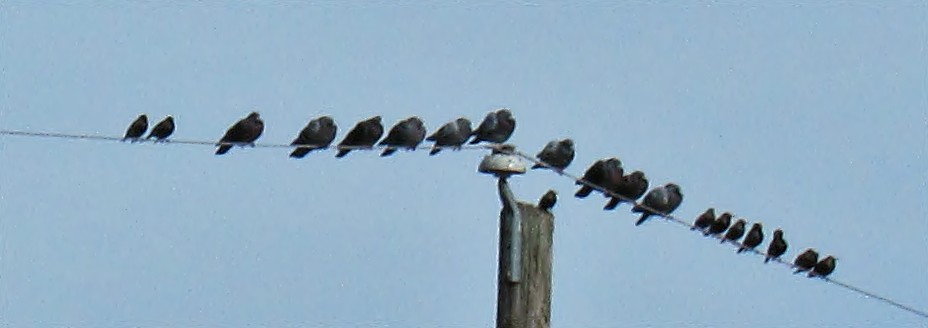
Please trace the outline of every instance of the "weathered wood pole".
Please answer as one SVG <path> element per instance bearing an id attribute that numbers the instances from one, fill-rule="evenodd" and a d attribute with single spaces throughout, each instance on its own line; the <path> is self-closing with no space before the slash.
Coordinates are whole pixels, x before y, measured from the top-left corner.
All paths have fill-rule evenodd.
<path id="1" fill-rule="evenodd" d="M 516 201 L 505 178 L 500 178 L 498 186 L 503 208 L 500 215 L 500 231 L 497 310 L 497 328 L 550 328 L 552 269 L 552 249 L 554 216 L 550 212 L 539 209 L 533 204 Z"/>

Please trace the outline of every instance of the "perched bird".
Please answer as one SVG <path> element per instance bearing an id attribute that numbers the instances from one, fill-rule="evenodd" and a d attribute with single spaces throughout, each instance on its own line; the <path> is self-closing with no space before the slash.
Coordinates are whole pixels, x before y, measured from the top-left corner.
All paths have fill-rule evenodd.
<path id="1" fill-rule="evenodd" d="M 829 255 L 814 265 L 813 269 L 808 273 L 808 277 L 818 276 L 824 278 L 831 274 L 834 270 L 836 266 L 836 260 L 838 259 L 830 255 Z"/>
<path id="2" fill-rule="evenodd" d="M 627 175 L 623 176 L 622 181 L 617 185 L 610 189 L 612 191 L 633 201 L 639 199 L 648 190 L 649 182 L 642 171 L 635 171 Z M 612 197 L 603 208 L 605 210 L 613 210 L 623 202 L 627 202 L 627 200 L 616 197 Z"/>
<path id="3" fill-rule="evenodd" d="M 511 112 L 507 109 L 501 109 L 494 112 L 489 112 L 481 123 L 471 134 L 476 137 L 469 144 L 476 144 L 482 141 L 494 143 L 502 143 L 508 140 L 514 131 L 516 124 Z"/>
<path id="4" fill-rule="evenodd" d="M 383 134 L 384 130 L 381 121 L 382 120 L 381 116 L 375 116 L 355 124 L 353 128 L 339 144 L 339 150 L 335 157 L 340 158 L 346 156 L 352 149 L 351 147 L 372 147 L 380 138 Z"/>
<path id="5" fill-rule="evenodd" d="M 307 145 L 298 147 L 291 152 L 290 157 L 295 158 L 302 158 L 312 151 L 327 148 L 336 137 L 337 130 L 337 126 L 332 118 L 328 116 L 323 116 L 312 120 L 303 128 L 299 134 L 291 143 L 291 145 Z"/>
<path id="6" fill-rule="evenodd" d="M 621 161 L 615 157 L 611 158 L 599 160 L 590 166 L 584 174 L 582 179 L 594 185 L 602 186 L 609 180 L 614 180 L 618 177 L 621 177 L 624 172 Z M 576 184 L 581 185 L 581 187 L 575 194 L 576 197 L 581 198 L 587 197 L 594 189 L 587 185 L 577 182 Z"/>
<path id="7" fill-rule="evenodd" d="M 131 142 L 135 142 L 144 135 L 148 128 L 148 122 L 146 114 L 140 114 L 130 125 L 127 129 L 123 141 L 127 140 L 131 140 Z"/>
<path id="8" fill-rule="evenodd" d="M 818 258 L 818 253 L 814 250 L 810 248 L 796 257 L 794 261 L 794 265 L 798 268 L 793 274 L 810 270 L 817 264 Z"/>
<path id="9" fill-rule="evenodd" d="M 557 193 L 553 190 L 548 190 L 540 199 L 538 203 L 538 208 L 542 209 L 542 210 L 550 212 L 551 208 L 556 204 L 557 198 Z"/>
<path id="10" fill-rule="evenodd" d="M 728 229 L 731 223 L 732 214 L 728 212 L 723 212 L 709 227 L 709 229 L 703 234 L 707 236 L 710 235 L 716 235 L 720 234 Z"/>
<path id="11" fill-rule="evenodd" d="M 743 219 L 738 219 L 728 230 L 721 240 L 721 244 L 728 240 L 736 242 L 745 234 L 746 225 L 746 221 Z"/>
<path id="12" fill-rule="evenodd" d="M 264 129 L 264 123 L 260 118 L 259 112 L 251 112 L 247 117 L 240 120 L 230 127 L 220 140 L 218 145 L 219 147 L 215 153 L 217 155 L 221 155 L 227 153 L 232 147 L 231 143 L 239 144 L 241 146 L 248 144 L 253 145 L 254 141 L 260 137 Z"/>
<path id="13" fill-rule="evenodd" d="M 705 212 L 698 216 L 694 222 L 694 226 L 690 230 L 699 230 L 703 231 L 706 229 L 715 221 L 716 217 L 714 210 L 714 208 L 708 208 Z"/>
<path id="14" fill-rule="evenodd" d="M 780 229 L 776 229 L 774 232 L 773 239 L 768 247 L 767 253 L 765 257 L 765 263 L 769 262 L 772 259 L 777 259 L 785 253 L 788 247 L 787 243 L 783 237 L 783 231 Z"/>
<path id="15" fill-rule="evenodd" d="M 404 148 L 408 150 L 415 150 L 418 145 L 424 140 L 426 133 L 426 129 L 422 120 L 414 116 L 399 122 L 391 128 L 386 138 L 378 144 L 382 146 L 387 145 L 380 156 L 388 156 L 396 152 L 398 148 Z"/>
<path id="16" fill-rule="evenodd" d="M 536 156 L 541 161 L 548 164 L 557 171 L 563 171 L 571 163 L 575 156 L 574 143 L 572 139 L 550 141 Z M 548 168 L 541 164 L 535 164 L 531 169 Z"/>
<path id="17" fill-rule="evenodd" d="M 169 115 L 164 119 L 155 125 L 150 133 L 146 139 L 156 138 L 156 141 L 162 141 L 167 138 L 173 133 L 175 129 L 175 125 L 173 117 Z"/>
<path id="18" fill-rule="evenodd" d="M 659 214 L 667 215 L 673 212 L 682 202 L 683 196 L 679 186 L 673 183 L 669 183 L 662 186 L 654 188 L 645 195 L 642 205 L 646 206 L 651 209 L 647 209 L 640 205 L 636 205 L 632 210 L 633 213 L 642 213 L 635 225 L 639 225 L 645 222 L 649 216 Z M 652 209 L 658 212 L 652 212 Z"/>
<path id="19" fill-rule="evenodd" d="M 762 243 L 764 237 L 761 223 L 754 223 L 751 228 L 747 233 L 742 243 L 742 246 L 738 249 L 737 253 L 740 253 L 750 249 L 753 249 Z"/>
<path id="20" fill-rule="evenodd" d="M 429 154 L 430 155 L 434 155 L 441 151 L 443 147 L 451 146 L 455 149 L 460 149 L 470 136 L 472 132 L 471 122 L 467 119 L 462 117 L 447 123 L 440 128 L 426 139 L 435 143 Z"/>

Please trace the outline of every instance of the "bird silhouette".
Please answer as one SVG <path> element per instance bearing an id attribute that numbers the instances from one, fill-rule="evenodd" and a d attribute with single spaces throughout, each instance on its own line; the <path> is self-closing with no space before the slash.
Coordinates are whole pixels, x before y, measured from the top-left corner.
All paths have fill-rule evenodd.
<path id="1" fill-rule="evenodd" d="M 538 208 L 542 209 L 542 210 L 550 212 L 551 209 L 555 206 L 557 199 L 557 193 L 553 190 L 548 190 L 540 199 L 538 203 Z"/>
<path id="2" fill-rule="evenodd" d="M 259 112 L 251 112 L 248 116 L 238 121 L 229 128 L 219 142 L 217 151 L 214 154 L 221 155 L 226 153 L 232 148 L 232 144 L 239 144 L 240 146 L 249 145 L 254 146 L 254 142 L 260 137 L 264 129 L 264 123 L 260 118 Z"/>
<path id="3" fill-rule="evenodd" d="M 375 116 L 357 123 L 353 128 L 339 144 L 339 150 L 335 157 L 339 158 L 344 157 L 355 147 L 360 147 L 369 148 L 376 144 L 384 132 L 381 116 Z"/>
<path id="4" fill-rule="evenodd" d="M 637 226 L 642 224 L 652 215 L 669 215 L 682 203 L 683 196 L 679 186 L 673 183 L 668 183 L 662 186 L 654 188 L 645 195 L 642 205 L 636 205 L 632 210 L 633 213 L 641 213 L 639 220 L 634 224 Z"/>
<path id="5" fill-rule="evenodd" d="M 794 265 L 798 268 L 793 274 L 810 270 L 817 264 L 818 258 L 818 254 L 815 250 L 810 248 L 805 251 L 796 257 L 794 261 Z"/>
<path id="6" fill-rule="evenodd" d="M 649 182 L 642 171 L 635 171 L 627 175 L 623 176 L 621 182 L 615 185 L 611 186 L 611 191 L 626 198 L 612 197 L 603 208 L 605 210 L 612 210 L 619 206 L 623 202 L 635 201 L 644 195 L 648 188 Z"/>
<path id="7" fill-rule="evenodd" d="M 610 158 L 598 160 L 591 165 L 585 172 L 581 180 L 587 181 L 587 182 L 598 186 L 602 185 L 603 181 L 608 175 L 613 174 L 616 167 L 621 170 L 621 162 L 616 158 Z M 575 194 L 575 197 L 584 198 L 588 196 L 594 189 L 591 187 L 580 182 L 575 183 L 581 186 Z"/>
<path id="8" fill-rule="evenodd" d="M 710 235 L 717 235 L 722 233 L 726 231 L 729 227 L 731 223 L 732 214 L 728 212 L 724 212 L 710 225 L 708 230 L 703 234 L 707 236 Z"/>
<path id="9" fill-rule="evenodd" d="M 726 241 L 731 241 L 736 242 L 744 235 L 746 227 L 746 221 L 743 219 L 738 219 L 728 230 L 721 240 L 721 243 L 724 243 Z"/>
<path id="10" fill-rule="evenodd" d="M 575 156 L 574 143 L 572 139 L 564 139 L 550 142 L 535 156 L 541 161 L 550 165 L 552 169 L 561 172 L 570 165 Z M 541 164 L 535 164 L 531 169 L 548 168 Z"/>
<path id="11" fill-rule="evenodd" d="M 426 130 L 424 124 L 420 118 L 414 116 L 401 121 L 392 127 L 387 136 L 379 145 L 386 146 L 384 150 L 381 154 L 382 157 L 388 156 L 394 153 L 400 148 L 404 148 L 408 150 L 415 150 L 424 139 L 426 134 Z"/>
<path id="12" fill-rule="evenodd" d="M 816 276 L 824 278 L 831 274 L 834 270 L 836 266 L 836 260 L 838 259 L 830 255 L 829 255 L 814 265 L 813 269 L 808 273 L 808 277 L 814 277 Z"/>
<path id="13" fill-rule="evenodd" d="M 135 142 L 139 140 L 144 134 L 148 128 L 148 122 L 146 114 L 141 114 L 133 121 L 127 129 L 123 141 L 128 140 Z"/>
<path id="14" fill-rule="evenodd" d="M 314 150 L 323 149 L 327 148 L 335 139 L 337 131 L 337 126 L 334 120 L 328 116 L 321 116 L 310 121 L 301 131 L 298 135 L 290 144 L 297 147 L 288 155 L 292 158 L 302 158 Z"/>
<path id="15" fill-rule="evenodd" d="M 752 250 L 763 242 L 764 235 L 762 230 L 763 228 L 761 223 L 754 223 L 751 228 L 747 233 L 742 243 L 742 246 L 738 249 L 737 253 L 741 253 L 747 250 Z"/>
<path id="16" fill-rule="evenodd" d="M 788 247 L 787 243 L 783 237 L 783 231 L 780 229 L 776 229 L 773 235 L 773 239 L 770 243 L 768 247 L 767 253 L 765 257 L 765 263 L 769 262 L 772 259 L 777 259 L 785 253 Z"/>
<path id="17" fill-rule="evenodd" d="M 430 155 L 434 155 L 440 152 L 442 148 L 450 146 L 457 150 L 459 150 L 463 144 L 467 142 L 472 132 L 471 122 L 467 119 L 462 117 L 447 123 L 440 128 L 426 139 L 435 143 L 429 154 Z"/>
<path id="18" fill-rule="evenodd" d="M 173 133 L 175 129 L 175 125 L 174 120 L 172 116 L 168 115 L 167 117 L 155 125 L 146 139 L 156 138 L 156 141 L 163 141 L 167 138 Z"/>
<path id="19" fill-rule="evenodd" d="M 705 212 L 700 215 L 695 219 L 694 224 L 691 230 L 699 230 L 703 231 L 706 229 L 715 221 L 716 217 L 714 210 L 714 208 L 708 208 Z"/>
<path id="20" fill-rule="evenodd" d="M 476 137 L 469 144 L 476 144 L 482 141 L 494 143 L 502 143 L 508 140 L 514 131 L 516 122 L 511 112 L 507 109 L 501 109 L 494 112 L 489 112 L 479 126 L 471 134 Z"/>

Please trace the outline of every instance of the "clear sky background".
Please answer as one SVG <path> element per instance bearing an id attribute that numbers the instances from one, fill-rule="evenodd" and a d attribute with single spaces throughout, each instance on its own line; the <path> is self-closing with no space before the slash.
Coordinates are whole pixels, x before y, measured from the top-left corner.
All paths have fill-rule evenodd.
<path id="1" fill-rule="evenodd" d="M 387 124 L 418 114 L 431 130 L 461 115 L 478 122 L 491 109 L 511 107 L 519 124 L 511 141 L 532 154 L 553 138 L 572 137 L 579 153 L 569 172 L 580 173 L 597 158 L 619 156 L 628 170 L 642 169 L 654 184 L 677 182 L 686 196 L 677 214 L 690 220 L 710 205 L 765 224 L 768 236 L 776 226 L 785 229 L 790 259 L 807 246 L 841 258 L 833 277 L 927 310 L 928 294 L 928 5 L 921 1 L 732 3 L 726 2 L 555 2 L 522 0 L 503 2 L 83 2 L 0 2 L 0 128 L 120 136 L 139 113 L 147 113 L 154 123 L 169 114 L 177 118 L 177 139 L 217 140 L 229 125 L 256 109 L 267 123 L 262 143 L 289 143 L 310 118 L 328 113 L 340 124 L 339 139 L 358 120 L 381 114 Z M 330 150 L 293 161 L 282 148 L 235 149 L 221 158 L 208 146 L 160 145 L 0 136 L 0 325 L 12 327 L 249 327 L 485 327 L 494 325 L 499 207 L 494 178 L 475 172 L 483 152 L 401 153 L 386 159 L 361 151 L 338 161 Z M 925 319 L 826 283 L 794 276 L 785 268 L 698 236 L 677 225 L 655 220 L 637 228 L 626 204 L 614 213 L 601 211 L 605 198 L 575 199 L 573 182 L 548 172 L 535 171 L 511 180 L 517 196 L 532 202 L 551 187 L 562 195 L 555 211 L 553 327 L 925 327 Z"/>

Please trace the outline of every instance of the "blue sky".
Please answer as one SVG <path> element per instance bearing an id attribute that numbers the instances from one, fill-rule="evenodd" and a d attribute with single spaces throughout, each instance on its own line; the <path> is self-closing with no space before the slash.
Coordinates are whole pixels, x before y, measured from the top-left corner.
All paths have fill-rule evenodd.
<path id="1" fill-rule="evenodd" d="M 807 246 L 841 258 L 833 277 L 928 310 L 928 185 L 928 5 L 920 1 L 854 2 L 667 2 L 365 2 L 263 3 L 247 2 L 4 2 L 0 6 L 0 128 L 120 136 L 139 112 L 156 121 L 169 114 L 177 119 L 177 139 L 217 140 L 231 123 L 257 109 L 267 126 L 262 143 L 288 143 L 311 118 L 327 113 L 340 125 L 339 139 L 358 120 L 381 114 L 387 125 L 416 114 L 432 129 L 462 115 L 477 121 L 494 108 L 510 107 L 519 124 L 510 142 L 533 154 L 549 140 L 570 137 L 577 142 L 577 157 L 569 172 L 580 173 L 597 158 L 618 156 L 629 170 L 642 169 L 653 183 L 678 182 L 685 196 L 678 216 L 692 219 L 710 205 L 765 224 L 766 230 L 785 229 L 790 259 Z M 402 153 L 387 159 L 359 152 L 337 161 L 331 151 L 292 161 L 284 149 L 237 149 L 219 158 L 206 146 L 129 144 L 1 136 L 0 147 L 0 324 L 13 327 L 295 326 L 326 327 L 480 327 L 493 325 L 495 314 L 498 201 L 493 178 L 475 172 L 482 152 Z M 517 196 L 532 202 L 549 188 L 557 190 L 552 322 L 556 327 L 920 327 L 926 320 L 820 281 L 805 279 L 667 223 L 655 221 L 636 228 L 627 205 L 612 213 L 599 210 L 606 200 L 572 198 L 574 183 L 548 172 L 533 172 L 511 180 Z"/>

